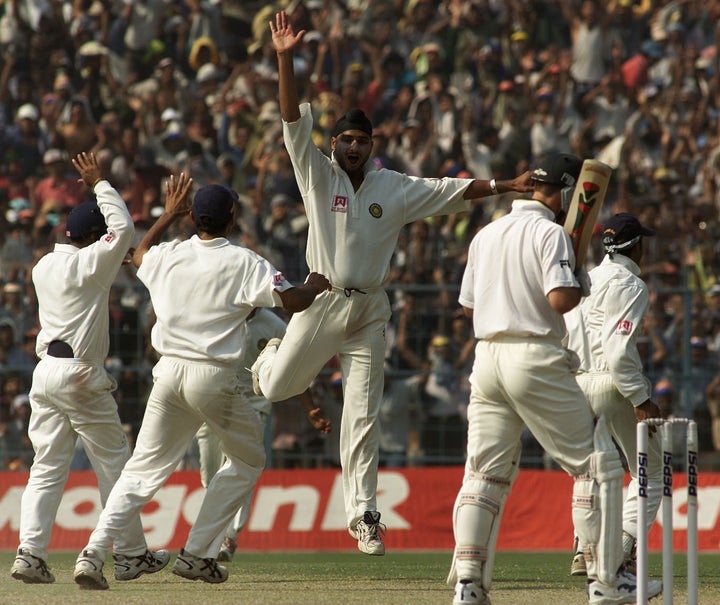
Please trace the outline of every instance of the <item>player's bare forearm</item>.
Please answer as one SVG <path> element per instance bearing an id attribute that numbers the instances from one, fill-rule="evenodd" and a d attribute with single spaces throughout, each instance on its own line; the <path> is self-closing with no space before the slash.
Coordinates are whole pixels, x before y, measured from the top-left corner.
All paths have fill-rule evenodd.
<path id="1" fill-rule="evenodd" d="M 280 111 L 283 119 L 287 122 L 296 122 L 300 117 L 299 102 L 295 79 L 293 59 L 294 47 L 301 42 L 306 30 L 302 30 L 295 35 L 285 11 L 280 11 L 276 16 L 275 23 L 270 22 L 270 26 L 273 45 L 276 51 L 278 63 L 279 100 Z"/>
<path id="2" fill-rule="evenodd" d="M 513 191 L 521 193 L 526 193 L 534 191 L 531 182 L 531 172 L 527 171 L 511 180 L 495 180 L 495 191 L 492 189 L 490 180 L 478 179 L 474 179 L 464 193 L 464 199 L 476 199 Z"/>
<path id="3" fill-rule="evenodd" d="M 310 273 L 304 284 L 289 289 L 278 293 L 283 303 L 283 307 L 291 313 L 300 312 L 308 308 L 319 294 L 324 291 L 329 291 L 333 288 L 326 277 L 320 274 L 314 272 Z"/>
<path id="4" fill-rule="evenodd" d="M 148 230 L 133 254 L 133 264 L 137 267 L 141 266 L 144 255 L 152 246 L 157 245 L 170 227 L 175 221 L 186 216 L 189 212 L 188 195 L 193 183 L 192 179 L 181 173 L 177 179 L 172 175 L 166 185 L 166 194 L 165 211 Z"/>
<path id="5" fill-rule="evenodd" d="M 553 309 L 561 315 L 566 313 L 579 304 L 582 294 L 580 288 L 568 287 L 561 287 L 551 290 L 547 295 L 548 301 Z"/>

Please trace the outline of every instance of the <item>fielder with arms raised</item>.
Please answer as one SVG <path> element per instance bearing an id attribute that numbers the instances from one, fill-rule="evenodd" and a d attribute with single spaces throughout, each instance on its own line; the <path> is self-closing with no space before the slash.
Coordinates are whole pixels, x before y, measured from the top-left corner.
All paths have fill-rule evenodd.
<path id="1" fill-rule="evenodd" d="M 574 377 L 573 355 L 561 345 L 566 332 L 563 314 L 575 307 L 590 290 L 585 269 L 577 270 L 569 236 L 556 221 L 563 208 L 563 189 L 571 190 L 581 170 L 581 158 L 557 153 L 542 160 L 532 173 L 535 186 L 532 199 L 514 201 L 511 213 L 485 226 L 472 240 L 458 300 L 473 321 L 476 345 L 468 413 L 468 449 L 463 483 L 455 503 L 453 521 L 456 545 L 448 582 L 455 586 L 454 605 L 488 605 L 496 541 L 504 504 L 518 471 L 523 427 L 527 426 L 547 453 L 574 479 L 572 514 L 576 530 L 587 547 L 588 592 L 590 604 L 633 603 L 636 597 L 636 579 L 620 569 L 622 563 L 620 511 L 623 467 L 601 417 L 595 430 L 592 413 Z M 661 588 L 654 583 L 648 594 L 657 594 Z"/>
<path id="2" fill-rule="evenodd" d="M 306 255 L 309 268 L 327 276 L 333 289 L 320 295 L 310 310 L 292 316 L 283 342 L 271 341 L 252 366 L 259 389 L 270 401 L 281 401 L 304 391 L 326 363 L 336 353 L 340 359 L 344 403 L 340 431 L 340 450 L 347 528 L 361 552 L 371 555 L 385 554 L 376 499 L 380 431 L 377 419 L 383 395 L 385 344 L 385 327 L 392 311 L 383 285 L 389 273 L 390 261 L 403 226 L 421 218 L 466 211 L 470 200 L 501 192 L 529 190 L 529 172 L 511 181 L 413 178 L 387 169 L 378 170 L 370 158 L 373 145 L 371 122 L 361 110 L 353 109 L 339 119 L 332 131 L 330 159 L 312 143 L 313 122 L 309 103 L 299 104 L 292 57 L 305 32 L 295 34 L 284 11 L 270 25 L 278 61 L 280 106 L 283 122 L 283 135 L 310 223 Z"/>
<path id="3" fill-rule="evenodd" d="M 97 476 L 101 500 L 104 504 L 130 453 L 112 393 L 117 384 L 103 366 L 109 350 L 109 324 L 108 299 L 111 286 L 132 243 L 134 227 L 125 203 L 110 183 L 103 179 L 95 155 L 82 153 L 72 160 L 83 182 L 94 191 L 98 201 L 86 201 L 73 209 L 67 219 L 66 234 L 71 243 L 58 243 L 33 269 L 32 278 L 38 298 L 40 327 L 36 347 L 40 361 L 34 371 L 30 399 L 32 409 L 29 430 L 35 456 L 21 504 L 20 543 L 11 576 L 26 583 L 53 583 L 55 576 L 46 568 L 47 548 L 74 452 L 76 440 L 80 439 Z M 114 536 L 116 579 L 127 580 L 162 569 L 170 559 L 167 551 L 151 552 L 147 550 L 140 518 L 130 519 L 123 532 Z"/>

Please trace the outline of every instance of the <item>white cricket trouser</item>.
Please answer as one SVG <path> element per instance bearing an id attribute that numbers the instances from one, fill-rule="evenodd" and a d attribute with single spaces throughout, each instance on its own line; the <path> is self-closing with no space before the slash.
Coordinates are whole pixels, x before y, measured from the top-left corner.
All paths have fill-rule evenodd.
<path id="1" fill-rule="evenodd" d="M 47 356 L 39 362 L 34 371 L 30 394 L 31 414 L 29 425 L 29 436 L 36 451 L 28 482 L 21 501 L 20 547 L 45 560 L 54 522 L 68 476 L 77 438 L 80 438 L 97 477 L 101 503 L 104 505 L 130 453 L 117 411 L 117 405 L 111 393 L 116 389 L 116 382 L 105 370 L 101 361 L 95 364 L 71 359 L 60 359 Z M 139 519 L 132 519 L 115 538 L 115 547 L 118 552 L 137 554 L 144 551 L 143 530 Z"/>
<path id="2" fill-rule="evenodd" d="M 637 422 L 632 404 L 624 398 L 616 388 L 609 372 L 592 372 L 577 374 L 577 380 L 596 416 L 604 415 L 609 432 L 622 451 L 627 461 L 631 479 L 623 506 L 623 530 L 632 536 L 637 538 L 637 501 L 638 495 L 637 472 L 637 454 L 636 431 Z M 648 443 L 648 532 L 654 522 L 662 496 L 662 459 L 660 434 L 650 436 Z"/>
<path id="3" fill-rule="evenodd" d="M 204 423 L 195 435 L 198 444 L 200 473 L 202 485 L 207 488 L 212 479 L 221 467 L 225 459 L 219 437 Z M 236 536 L 245 526 L 249 517 L 254 490 L 254 486 L 247 498 L 242 504 L 227 528 L 225 535 L 235 540 Z M 262 412 L 258 412 L 265 424 L 268 416 Z"/>
<path id="4" fill-rule="evenodd" d="M 571 371 L 571 354 L 555 338 L 499 337 L 490 341 L 481 340 L 476 344 L 473 368 L 470 378 L 471 392 L 468 410 L 468 431 L 467 456 L 463 484 L 471 484 L 479 476 L 488 476 L 511 483 L 516 476 L 523 429 L 526 425 L 546 452 L 572 476 L 589 473 L 593 444 L 593 420 L 592 413 Z M 455 528 L 456 550 L 470 544 L 489 562 L 494 559 L 497 532 L 487 533 L 484 539 L 479 538 L 479 529 L 501 521 L 491 516 L 480 506 L 475 506 Z M 455 556 L 451 575 L 458 578 L 476 577 L 477 558 Z M 591 540 L 584 526 L 577 531 Z M 484 585 L 490 587 L 490 578 L 484 578 Z"/>
<path id="5" fill-rule="evenodd" d="M 468 460 L 471 470 L 499 477 L 512 477 L 512 462 L 525 425 L 545 451 L 569 474 L 574 476 L 589 472 L 590 457 L 593 452 L 593 416 L 571 369 L 569 352 L 553 339 L 514 337 L 504 337 L 488 341 L 478 340 L 471 378 L 471 394 L 468 412 Z"/>
<path id="6" fill-rule="evenodd" d="M 163 356 L 153 370 L 154 383 L 133 454 L 120 475 L 86 547 L 95 549 L 100 556 L 105 556 L 113 539 L 121 532 L 130 519 L 137 518 L 144 506 L 174 471 L 203 421 L 218 435 L 226 461 L 210 482 L 197 517 L 184 548 L 190 553 L 201 558 L 216 558 L 228 524 L 257 481 L 265 462 L 265 452 L 263 444 L 264 421 L 241 393 L 236 366 L 184 360 Z"/>
<path id="7" fill-rule="evenodd" d="M 276 353 L 270 349 L 259 357 L 258 370 L 261 388 L 265 396 L 273 402 L 283 401 L 304 391 L 331 357 L 338 354 L 343 380 L 343 409 L 340 431 L 340 452 L 346 517 L 349 528 L 353 529 L 366 510 L 376 510 L 376 496 L 380 430 L 377 420 L 383 393 L 385 345 L 385 328 L 392 312 L 385 290 L 377 288 L 361 293 L 354 291 L 348 296 L 337 290 L 321 293 L 307 310 L 293 315 L 281 344 Z"/>

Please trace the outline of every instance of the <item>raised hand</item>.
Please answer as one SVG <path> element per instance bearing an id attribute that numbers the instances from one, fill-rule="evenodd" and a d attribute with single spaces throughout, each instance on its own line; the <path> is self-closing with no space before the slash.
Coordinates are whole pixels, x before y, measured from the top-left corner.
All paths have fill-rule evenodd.
<path id="1" fill-rule="evenodd" d="M 91 188 L 102 179 L 101 171 L 94 153 L 90 153 L 82 152 L 72 159 L 72 164 L 81 176 L 78 182 L 82 182 Z"/>
<path id="2" fill-rule="evenodd" d="M 192 178 L 186 177 L 188 176 L 182 171 L 177 179 L 172 174 L 166 184 L 166 190 L 165 211 L 169 214 L 182 214 L 186 213 L 191 209 L 188 200 L 188 195 L 191 189 L 193 182 Z"/>
<path id="3" fill-rule="evenodd" d="M 271 22 L 269 23 L 272 35 L 273 46 L 278 54 L 282 54 L 293 49 L 302 39 L 306 30 L 302 30 L 295 35 L 284 10 L 276 14 L 276 19 L 275 23 Z"/>

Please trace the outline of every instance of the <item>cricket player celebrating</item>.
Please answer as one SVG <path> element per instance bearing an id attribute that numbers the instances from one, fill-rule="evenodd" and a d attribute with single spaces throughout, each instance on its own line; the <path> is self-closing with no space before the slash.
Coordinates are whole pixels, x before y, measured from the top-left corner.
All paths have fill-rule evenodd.
<path id="1" fill-rule="evenodd" d="M 560 153 L 546 157 L 532 173 L 535 189 L 530 200 L 514 200 L 511 213 L 487 225 L 472 240 L 458 300 L 472 321 L 477 342 L 470 386 L 467 457 L 463 482 L 455 503 L 453 521 L 456 545 L 448 582 L 455 587 L 454 605 L 488 605 L 496 541 L 505 500 L 518 472 L 522 431 L 526 425 L 547 453 L 574 478 L 572 513 L 574 525 L 586 547 L 589 603 L 605 605 L 636 602 L 636 579 L 621 569 L 621 498 L 623 466 L 601 416 L 594 429 L 593 415 L 574 376 L 573 355 L 561 345 L 566 332 L 563 316 L 590 292 L 586 271 L 576 268 L 569 235 L 556 222 L 583 166 L 580 158 Z M 649 589 L 651 597 L 660 592 L 657 581 Z"/>
<path id="2" fill-rule="evenodd" d="M 628 462 L 631 478 L 623 508 L 623 550 L 626 567 L 635 573 L 635 545 L 637 533 L 637 503 L 638 493 L 637 468 L 633 462 L 637 459 L 636 423 L 646 419 L 660 417 L 660 410 L 652 400 L 650 382 L 643 374 L 642 362 L 637 349 L 637 341 L 649 303 L 648 287 L 639 276 L 644 237 L 654 235 L 654 231 L 643 227 L 635 216 L 624 213 L 611 217 L 604 225 L 602 239 L 606 254 L 601 263 L 590 272 L 593 292 L 565 317 L 569 336 L 568 345 L 580 358 L 577 380 L 596 416 L 603 415 L 609 430 Z M 650 438 L 648 452 L 648 531 L 654 521 L 662 497 L 662 464 L 659 440 Z M 579 540 L 571 570 L 572 575 L 586 575 L 583 542 Z"/>
<path id="3" fill-rule="evenodd" d="M 30 395 L 31 411 L 29 435 L 36 453 L 21 504 L 20 543 L 11 576 L 26 583 L 53 583 L 55 578 L 46 566 L 47 548 L 74 452 L 76 440 L 80 439 L 97 476 L 101 500 L 104 504 L 130 453 L 112 393 L 116 387 L 115 381 L 103 366 L 109 350 L 109 324 L 108 303 L 109 291 L 133 240 L 134 226 L 125 204 L 115 189 L 103 178 L 94 154 L 81 153 L 72 162 L 84 183 L 94 191 L 98 200 L 81 203 L 68 214 L 66 232 L 70 244 L 55 244 L 53 251 L 42 258 L 31 272 L 38 299 L 40 328 L 35 349 L 40 360 L 34 371 Z M 169 559 L 168 551 L 148 552 L 140 520 L 137 516 L 114 539 L 115 578 L 119 580 L 131 580 L 144 573 L 152 573 L 165 567 Z"/>
<path id="4" fill-rule="evenodd" d="M 385 328 L 392 312 L 383 286 L 401 229 L 407 224 L 426 217 L 466 211 L 470 200 L 500 192 L 529 190 L 529 172 L 511 181 L 413 178 L 390 170 L 378 170 L 370 158 L 373 145 L 372 125 L 363 112 L 355 108 L 340 118 L 332 130 L 330 159 L 312 143 L 313 122 L 309 103 L 299 104 L 293 65 L 293 53 L 305 32 L 294 33 L 285 12 L 279 12 L 270 26 L 278 61 L 279 95 L 284 140 L 305 205 L 309 226 L 306 258 L 310 269 L 325 274 L 333 285 L 331 291 L 323 293 L 308 311 L 292 316 L 284 339 L 270 341 L 252 368 L 260 391 L 273 402 L 284 400 L 305 390 L 329 358 L 337 354 L 340 360 L 344 401 L 340 432 L 340 451 L 347 527 L 362 553 L 381 556 L 385 553 L 376 496 L 380 432 L 377 420 L 383 393 Z"/>
<path id="5" fill-rule="evenodd" d="M 132 457 L 121 473 L 86 547 L 78 557 L 73 578 L 82 588 L 103 589 L 109 588 L 101 570 L 110 544 L 139 513 L 176 468 L 200 426 L 206 422 L 219 438 L 226 461 L 209 484 L 196 520 L 172 569 L 174 575 L 216 584 L 227 580 L 228 570 L 215 562 L 226 530 L 233 516 L 252 490 L 265 464 L 264 422 L 242 394 L 238 378 L 245 345 L 245 320 L 254 308 L 281 306 L 291 312 L 304 311 L 329 284 L 323 276 L 312 272 L 302 286 L 294 287 L 266 260 L 247 249 L 231 245 L 226 237 L 234 224 L 234 207 L 237 196 L 227 188 L 212 184 L 199 189 L 194 197 L 190 214 L 198 233 L 185 241 L 160 242 L 172 224 L 188 215 L 187 197 L 193 182 L 183 174 L 176 180 L 172 176 L 167 184 L 165 211 L 145 234 L 133 256 L 140 280 L 147 286 L 157 319 L 151 334 L 152 345 L 161 356 L 153 371 L 154 382 Z"/>

